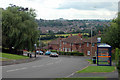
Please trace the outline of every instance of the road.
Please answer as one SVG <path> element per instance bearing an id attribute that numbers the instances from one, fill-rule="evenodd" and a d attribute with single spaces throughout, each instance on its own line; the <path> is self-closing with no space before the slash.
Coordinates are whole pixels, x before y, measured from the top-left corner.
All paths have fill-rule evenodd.
<path id="1" fill-rule="evenodd" d="M 45 56 L 39 56 L 39 60 L 37 60 L 32 62 L 19 64 L 4 66 L 2 68 L 2 77 L 5 78 L 58 78 L 69 77 L 73 74 L 78 70 L 80 70 L 87 66 L 88 64 L 89 63 L 85 60 L 89 57 L 75 56 L 61 56 L 57 58 L 53 57 Z"/>

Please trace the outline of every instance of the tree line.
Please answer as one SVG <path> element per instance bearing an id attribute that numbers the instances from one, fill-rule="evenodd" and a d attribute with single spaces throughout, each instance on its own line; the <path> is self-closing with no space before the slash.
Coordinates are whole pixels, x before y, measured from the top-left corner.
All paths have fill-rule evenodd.
<path id="1" fill-rule="evenodd" d="M 113 22 L 111 22 L 109 27 L 107 26 L 108 27 L 104 30 L 103 34 L 104 33 L 102 36 L 102 41 L 105 43 L 107 43 L 111 45 L 113 49 L 114 48 L 119 48 L 120 50 L 120 12 L 119 12 L 117 17 L 116 18 L 111 21 Z"/>

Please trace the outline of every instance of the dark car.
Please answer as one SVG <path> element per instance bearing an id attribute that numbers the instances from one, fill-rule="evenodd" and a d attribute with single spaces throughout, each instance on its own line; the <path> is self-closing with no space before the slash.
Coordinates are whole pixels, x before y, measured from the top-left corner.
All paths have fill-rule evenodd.
<path id="1" fill-rule="evenodd" d="M 58 54 L 55 52 L 51 52 L 50 57 L 58 57 Z"/>

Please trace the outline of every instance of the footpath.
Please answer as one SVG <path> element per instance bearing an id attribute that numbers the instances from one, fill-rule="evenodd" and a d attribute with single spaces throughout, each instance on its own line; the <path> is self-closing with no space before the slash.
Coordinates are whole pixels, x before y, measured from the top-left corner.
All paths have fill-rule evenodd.
<path id="1" fill-rule="evenodd" d="M 118 79 L 120 74 L 119 74 L 117 69 L 116 69 L 112 72 L 99 72 L 85 73 L 78 73 L 76 72 L 72 75 L 68 77 L 71 78 L 81 78 L 79 77 L 86 78 L 107 78 L 107 80 L 120 80 Z M 87 66 L 97 66 L 97 64 L 90 64 Z"/>
<path id="2" fill-rule="evenodd" d="M 4 61 L 0 61 L 0 66 L 12 65 L 15 64 L 26 63 L 30 62 L 41 59 L 38 57 L 35 58 L 33 54 L 32 53 L 32 58 L 25 59 L 13 60 Z M 24 54 L 24 56 L 27 56 L 27 54 Z"/>

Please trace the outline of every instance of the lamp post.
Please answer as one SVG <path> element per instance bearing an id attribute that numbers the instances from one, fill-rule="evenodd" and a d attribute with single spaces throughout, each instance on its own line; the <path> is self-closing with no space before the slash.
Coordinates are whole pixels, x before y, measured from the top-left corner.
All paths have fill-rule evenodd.
<path id="1" fill-rule="evenodd" d="M 34 56 L 36 59 L 36 54 L 37 44 L 34 44 L 35 50 L 35 56 Z"/>

